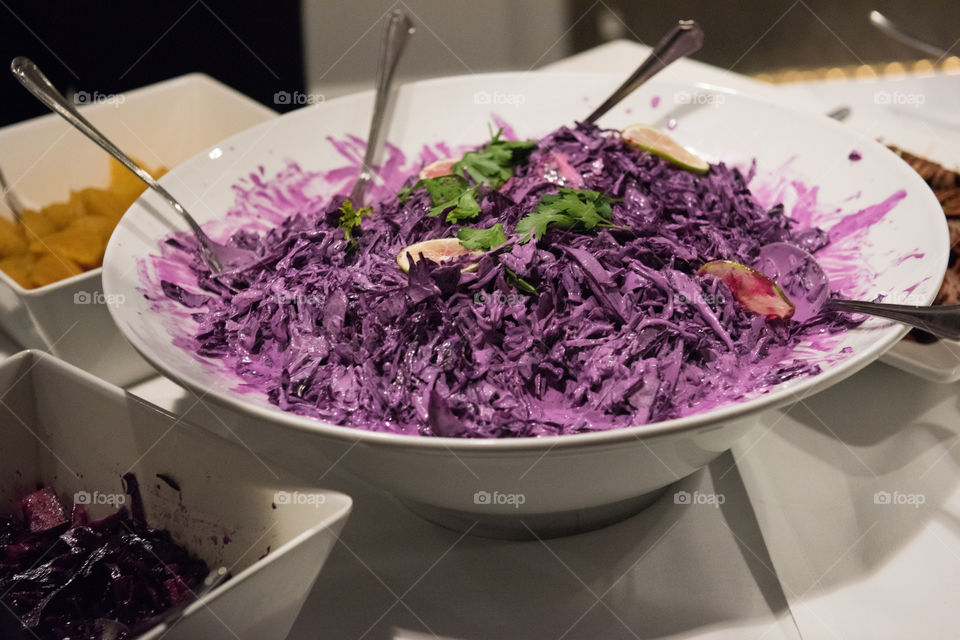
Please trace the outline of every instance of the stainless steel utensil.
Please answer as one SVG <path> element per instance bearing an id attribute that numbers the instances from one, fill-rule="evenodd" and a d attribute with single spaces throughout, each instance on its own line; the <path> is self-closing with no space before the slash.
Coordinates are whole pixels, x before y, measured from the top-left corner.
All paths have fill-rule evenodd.
<path id="1" fill-rule="evenodd" d="M 693 20 L 682 20 L 656 44 L 648 56 L 625 82 L 619 87 L 583 121 L 592 124 L 603 115 L 636 89 L 676 60 L 690 55 L 702 48 L 704 33 L 700 26 Z"/>
<path id="2" fill-rule="evenodd" d="M 877 10 L 872 10 L 869 15 L 869 19 L 872 24 L 886 35 L 898 41 L 922 52 L 940 59 L 953 55 L 950 51 L 929 43 L 906 32 L 898 25 Z"/>
<path id="3" fill-rule="evenodd" d="M 121 150 L 83 116 L 76 109 L 52 84 L 32 61 L 24 57 L 16 57 L 11 64 L 11 70 L 17 80 L 45 105 L 59 115 L 110 154 L 162 197 L 187 222 L 198 241 L 201 255 L 213 272 L 218 274 L 224 271 L 236 269 L 255 260 L 255 254 L 250 251 L 221 244 L 210 239 L 197 222 L 176 199 L 145 170 Z"/>
<path id="4" fill-rule="evenodd" d="M 374 107 L 363 163 L 357 180 L 349 195 L 350 202 L 356 207 L 361 207 L 365 188 L 373 176 L 372 166 L 375 154 L 379 147 L 378 143 L 395 70 L 409 37 L 415 32 L 412 23 L 403 11 L 397 9 L 392 12 L 383 38 L 377 72 L 377 83 Z"/>

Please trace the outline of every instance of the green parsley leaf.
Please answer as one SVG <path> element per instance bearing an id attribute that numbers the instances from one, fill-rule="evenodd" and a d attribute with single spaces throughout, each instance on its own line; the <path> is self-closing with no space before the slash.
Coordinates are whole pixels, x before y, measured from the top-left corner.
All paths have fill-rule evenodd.
<path id="1" fill-rule="evenodd" d="M 485 229 L 480 229 L 464 227 L 459 230 L 457 236 L 461 243 L 465 248 L 473 250 L 488 251 L 500 246 L 505 243 L 507 239 L 501 222 L 490 227 Z"/>
<path id="2" fill-rule="evenodd" d="M 491 142 L 479 150 L 467 152 L 452 168 L 453 173 L 462 176 L 468 175 L 478 184 L 486 184 L 495 189 L 503 185 L 513 174 L 514 167 L 526 161 L 529 156 L 538 146 L 538 142 L 533 140 L 521 141 L 509 141 L 500 139 L 503 131 L 501 127 L 492 137 Z"/>
<path id="3" fill-rule="evenodd" d="M 521 242 L 529 242 L 531 231 L 534 238 L 539 240 L 549 228 L 589 231 L 596 227 L 612 227 L 611 216 L 610 198 L 597 191 L 560 188 L 558 193 L 545 195 L 541 198 L 536 211 L 525 216 L 516 226 L 515 233 L 521 236 Z"/>
<path id="4" fill-rule="evenodd" d="M 353 233 L 354 229 L 360 227 L 362 217 L 372 214 L 373 210 L 372 206 L 363 207 L 359 209 L 355 209 L 350 199 L 345 199 L 339 210 L 341 214 L 339 218 L 339 227 L 343 229 L 345 237 L 350 244 L 355 244 Z"/>
<path id="5" fill-rule="evenodd" d="M 405 195 L 409 198 L 411 192 L 422 187 L 430 194 L 431 206 L 428 215 L 432 217 L 438 217 L 446 211 L 448 223 L 454 224 L 461 220 L 473 218 L 480 214 L 481 208 L 476 199 L 478 186 L 470 187 L 466 179 L 460 176 L 451 175 L 419 180 Z"/>

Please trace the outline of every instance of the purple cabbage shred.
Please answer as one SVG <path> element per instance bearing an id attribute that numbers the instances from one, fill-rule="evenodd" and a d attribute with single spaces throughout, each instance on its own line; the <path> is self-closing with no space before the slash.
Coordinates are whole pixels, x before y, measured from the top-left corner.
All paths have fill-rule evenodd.
<path id="1" fill-rule="evenodd" d="M 820 367 L 789 356 L 796 345 L 810 335 L 841 332 L 851 324 L 843 315 L 822 315 L 807 322 L 771 321 L 743 310 L 720 279 L 695 274 L 705 262 L 721 259 L 750 264 L 764 244 L 787 241 L 814 252 L 826 245 L 829 237 L 819 229 L 798 229 L 780 205 L 768 210 L 758 205 L 747 186 L 752 176 L 720 163 L 701 176 L 625 144 L 615 132 L 581 124 L 552 131 L 500 190 L 479 187 L 480 215 L 464 225 L 482 229 L 501 222 L 509 235 L 519 220 L 535 209 L 541 197 L 563 187 L 595 190 L 612 197 L 612 227 L 583 232 L 551 229 L 539 240 L 485 253 L 474 271 L 462 271 L 463 264 L 420 260 L 405 274 L 395 260 L 405 246 L 428 239 L 454 237 L 461 226 L 428 215 L 429 195 L 421 188 L 404 203 L 394 198 L 377 204 L 350 246 L 337 225 L 338 199 L 290 217 L 263 236 L 241 230 L 230 241 L 258 252 L 259 264 L 234 276 L 229 288 L 203 265 L 188 234 L 176 236 L 197 277 L 200 291 L 189 292 L 174 283 L 163 282 L 164 293 L 188 307 L 200 325 L 195 335 L 198 355 L 221 359 L 247 384 L 262 391 L 281 409 L 343 426 L 394 433 L 479 438 L 542 436 L 606 430 L 682 417 L 754 395 L 791 378 L 816 374 Z M 535 295 L 519 291 L 516 277 L 536 287 Z"/>

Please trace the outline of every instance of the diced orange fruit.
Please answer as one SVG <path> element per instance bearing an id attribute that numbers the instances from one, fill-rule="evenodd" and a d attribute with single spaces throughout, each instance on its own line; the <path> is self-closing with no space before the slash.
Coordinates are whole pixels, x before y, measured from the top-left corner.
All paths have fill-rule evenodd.
<path id="1" fill-rule="evenodd" d="M 24 227 L 27 240 L 30 241 L 36 238 L 45 236 L 58 230 L 53 221 L 41 211 L 29 210 L 22 211 L 21 219 Z"/>
<path id="2" fill-rule="evenodd" d="M 0 267 L 4 272 L 21 286 L 25 288 L 32 288 L 34 285 L 32 279 L 32 271 L 36 259 L 34 254 L 26 254 L 8 257 L 0 260 Z"/>
<path id="3" fill-rule="evenodd" d="M 39 256 L 33 266 L 31 272 L 31 278 L 34 287 L 44 286 L 81 273 L 84 271 L 78 265 L 68 258 L 47 252 Z"/>
<path id="4" fill-rule="evenodd" d="M 23 229 L 18 225 L 4 217 L 0 217 L 0 259 L 16 256 L 25 253 L 27 249 L 27 241 L 24 235 Z"/>
<path id="5" fill-rule="evenodd" d="M 48 205 L 39 210 L 25 210 L 21 216 L 22 225 L 0 217 L 0 268 L 25 288 L 42 286 L 102 265 L 104 251 L 114 228 L 130 205 L 142 194 L 147 186 L 118 162 L 110 159 L 110 185 L 108 189 L 90 187 L 71 192 L 69 200 Z M 166 172 L 161 168 L 150 172 L 157 179 Z"/>
<path id="6" fill-rule="evenodd" d="M 53 203 L 42 208 L 41 214 L 48 219 L 56 230 L 60 230 L 68 226 L 72 221 L 85 213 L 82 203 L 75 197 L 76 193 L 72 192 L 69 200 L 65 202 Z"/>

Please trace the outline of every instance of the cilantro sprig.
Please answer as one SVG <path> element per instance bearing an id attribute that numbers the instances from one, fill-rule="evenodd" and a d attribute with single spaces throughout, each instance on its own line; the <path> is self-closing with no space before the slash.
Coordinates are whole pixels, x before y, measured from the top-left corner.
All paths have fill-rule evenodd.
<path id="1" fill-rule="evenodd" d="M 421 179 L 411 187 L 402 189 L 398 194 L 400 200 L 404 202 L 409 199 L 414 191 L 423 188 L 430 194 L 431 206 L 427 216 L 438 217 L 445 213 L 447 222 L 453 224 L 465 219 L 472 219 L 480 214 L 481 209 L 477 200 L 478 194 L 478 185 L 470 186 L 467 180 L 460 176 L 450 175 Z"/>
<path id="2" fill-rule="evenodd" d="M 462 227 L 458 232 L 457 236 L 462 246 L 472 250 L 489 251 L 506 243 L 507 239 L 503 227 L 502 223 L 497 223 L 491 227 L 484 229 L 479 229 L 467 227 Z"/>
<path id="3" fill-rule="evenodd" d="M 431 204 L 429 216 L 438 217 L 445 213 L 447 222 L 452 224 L 477 217 L 481 211 L 479 202 L 481 186 L 485 186 L 496 189 L 503 185 L 513 174 L 514 167 L 525 161 L 538 145 L 536 141 L 510 141 L 501 139 L 502 133 L 502 129 L 491 135 L 491 141 L 480 149 L 468 152 L 452 166 L 450 175 L 421 179 L 411 186 L 402 188 L 398 193 L 400 200 L 405 203 L 414 192 L 422 188 L 429 192 Z M 472 186 L 467 176 L 473 180 Z"/>
<path id="4" fill-rule="evenodd" d="M 352 245 L 356 244 L 353 235 L 355 229 L 359 229 L 363 217 L 371 215 L 373 210 L 372 206 L 363 207 L 356 209 L 348 197 L 340 206 L 339 227 L 343 229 L 346 240 Z"/>
<path id="5" fill-rule="evenodd" d="M 538 204 L 537 209 L 520 220 L 515 229 L 515 233 L 521 237 L 520 243 L 528 242 L 532 238 L 539 240 L 549 228 L 557 228 L 566 230 L 589 231 L 597 227 L 612 227 L 611 198 L 597 191 L 560 188 L 558 193 L 544 195 Z"/>
<path id="6" fill-rule="evenodd" d="M 491 136 L 491 142 L 480 149 L 466 152 L 462 158 L 452 166 L 452 172 L 457 175 L 464 176 L 469 175 L 476 184 L 486 184 L 496 190 L 505 183 L 513 174 L 514 167 L 526 161 L 530 155 L 538 147 L 538 142 L 533 140 L 519 141 L 512 141 L 500 139 L 504 130 L 501 128 Z"/>

